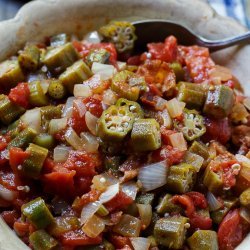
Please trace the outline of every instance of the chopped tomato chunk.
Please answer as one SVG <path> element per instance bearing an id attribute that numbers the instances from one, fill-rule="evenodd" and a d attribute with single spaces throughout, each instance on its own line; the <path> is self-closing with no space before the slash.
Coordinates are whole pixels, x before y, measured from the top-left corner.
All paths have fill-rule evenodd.
<path id="1" fill-rule="evenodd" d="M 20 83 L 14 88 L 12 88 L 8 96 L 11 101 L 16 104 L 25 108 L 28 108 L 29 102 L 29 96 L 30 92 L 29 90 L 28 83 Z"/>

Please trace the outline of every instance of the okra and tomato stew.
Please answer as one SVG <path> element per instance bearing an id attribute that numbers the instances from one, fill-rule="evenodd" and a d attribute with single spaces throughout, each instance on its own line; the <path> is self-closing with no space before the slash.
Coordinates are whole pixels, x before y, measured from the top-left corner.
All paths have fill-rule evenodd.
<path id="1" fill-rule="evenodd" d="M 0 148 L 0 198 L 1 216 L 21 240 L 34 250 L 67 249 L 100 249 L 147 250 L 167 249 L 232 250 L 244 239 L 250 229 L 250 99 L 238 90 L 239 83 L 227 68 L 215 64 L 206 48 L 195 46 L 187 47 L 178 45 L 176 38 L 171 36 L 159 43 L 149 43 L 147 51 L 139 55 L 133 54 L 136 29 L 129 23 L 114 21 L 89 34 L 82 41 L 64 34 L 56 35 L 39 44 L 29 43 L 18 54 L 0 63 L 0 119 L 1 125 Z"/>

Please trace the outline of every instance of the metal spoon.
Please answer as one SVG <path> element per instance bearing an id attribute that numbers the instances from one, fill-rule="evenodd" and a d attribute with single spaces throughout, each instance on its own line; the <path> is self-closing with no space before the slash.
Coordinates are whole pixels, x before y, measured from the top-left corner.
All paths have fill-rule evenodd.
<path id="1" fill-rule="evenodd" d="M 197 45 L 209 48 L 211 52 L 217 51 L 235 45 L 242 43 L 250 42 L 250 32 L 247 32 L 244 34 L 233 37 L 228 38 L 219 40 L 209 40 L 202 37 L 198 35 L 193 33 L 192 31 L 185 27 L 179 24 L 170 21 L 164 20 L 145 20 L 141 21 L 132 22 L 136 29 L 136 34 L 138 38 L 135 43 L 135 51 L 140 52 L 144 51 L 147 43 L 154 42 L 162 42 L 168 35 L 173 35 L 177 38 L 179 43 L 183 45 Z"/>

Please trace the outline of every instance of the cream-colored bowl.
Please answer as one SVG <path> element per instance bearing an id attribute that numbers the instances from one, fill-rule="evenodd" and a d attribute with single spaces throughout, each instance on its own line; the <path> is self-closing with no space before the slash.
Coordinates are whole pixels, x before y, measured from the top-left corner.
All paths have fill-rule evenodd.
<path id="1" fill-rule="evenodd" d="M 211 39 L 219 39 L 243 33 L 247 30 L 234 20 L 217 15 L 207 4 L 205 0 L 36 0 L 26 5 L 22 8 L 14 19 L 0 23 L 0 61 L 14 54 L 28 41 L 40 40 L 47 36 L 62 32 L 77 34 L 80 36 L 89 31 L 93 30 L 112 19 L 126 19 L 131 20 L 152 18 L 173 20 L 185 25 L 206 38 Z M 240 81 L 246 93 L 250 93 L 250 73 L 249 69 L 250 59 L 250 45 L 238 47 L 237 46 L 211 55 L 217 63 L 226 66 L 230 68 Z M 29 248 L 20 241 L 4 223 L 0 218 L 0 250 L 23 250 Z M 236 250 L 250 250 L 250 234 Z"/>

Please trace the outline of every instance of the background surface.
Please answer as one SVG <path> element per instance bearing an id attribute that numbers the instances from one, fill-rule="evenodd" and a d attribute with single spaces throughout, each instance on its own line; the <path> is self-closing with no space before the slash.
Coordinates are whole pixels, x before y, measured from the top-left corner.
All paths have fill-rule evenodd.
<path id="1" fill-rule="evenodd" d="M 224 16 L 230 16 L 241 22 L 244 25 L 249 27 L 250 29 L 250 0 L 202 0 L 204 1 L 208 1 L 216 11 L 220 14 Z M 14 17 L 19 8 L 28 1 L 22 0 L 0 0 L 0 21 Z"/>

